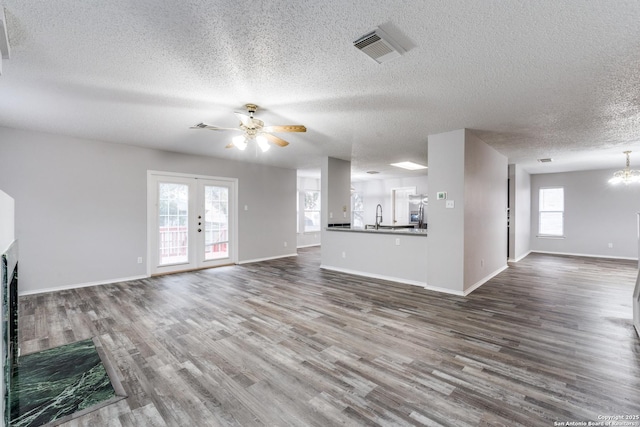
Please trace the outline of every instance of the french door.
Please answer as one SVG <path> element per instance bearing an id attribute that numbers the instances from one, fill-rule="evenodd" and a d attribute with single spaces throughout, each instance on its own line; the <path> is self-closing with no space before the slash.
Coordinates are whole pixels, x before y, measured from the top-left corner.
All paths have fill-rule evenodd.
<path id="1" fill-rule="evenodd" d="M 230 179 L 170 174 L 159 172 L 148 172 L 148 234 L 149 274 L 160 274 L 218 266 L 236 262 L 235 247 L 236 180 Z"/>

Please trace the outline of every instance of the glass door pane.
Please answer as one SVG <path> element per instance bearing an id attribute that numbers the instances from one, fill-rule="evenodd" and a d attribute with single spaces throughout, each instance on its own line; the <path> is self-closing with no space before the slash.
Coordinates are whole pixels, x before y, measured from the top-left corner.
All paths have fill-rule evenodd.
<path id="1" fill-rule="evenodd" d="M 158 243 L 159 265 L 165 265 L 189 263 L 189 232 L 188 228 L 189 224 L 188 218 L 189 214 L 189 185 L 176 183 L 160 182 L 158 186 Z"/>
<path id="2" fill-rule="evenodd" d="M 228 187 L 224 186 L 204 185 L 204 258 L 206 260 L 213 260 L 229 257 L 229 191 Z"/>

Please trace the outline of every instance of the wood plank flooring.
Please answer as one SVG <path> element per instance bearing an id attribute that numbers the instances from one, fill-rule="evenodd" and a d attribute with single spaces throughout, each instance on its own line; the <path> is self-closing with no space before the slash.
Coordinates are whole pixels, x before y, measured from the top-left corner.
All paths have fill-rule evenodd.
<path id="1" fill-rule="evenodd" d="M 319 248 L 301 249 L 298 257 L 24 297 L 20 297 L 20 341 L 23 354 L 97 336 L 119 372 L 129 398 L 63 425 L 67 426 L 388 426 L 392 425 L 459 426 L 550 426 L 569 421 L 598 421 L 604 416 L 640 416 L 640 340 L 633 330 L 631 300 L 637 270 L 636 262 L 531 254 L 465 298 L 442 294 L 417 287 L 319 270 Z"/>

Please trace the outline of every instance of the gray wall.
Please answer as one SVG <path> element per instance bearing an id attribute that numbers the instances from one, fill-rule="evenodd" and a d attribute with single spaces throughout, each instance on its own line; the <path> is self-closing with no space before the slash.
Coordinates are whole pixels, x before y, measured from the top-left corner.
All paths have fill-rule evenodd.
<path id="1" fill-rule="evenodd" d="M 507 159 L 466 129 L 462 129 L 435 135 L 429 135 L 428 144 L 429 170 L 429 203 L 427 211 L 429 226 L 428 286 L 447 289 L 457 293 L 469 293 L 506 267 L 507 237 L 506 209 L 507 205 Z M 447 200 L 437 200 L 437 193 L 447 191 Z M 447 201 L 455 203 L 453 208 L 446 208 Z"/>
<path id="2" fill-rule="evenodd" d="M 322 268 L 417 285 L 428 288 L 427 279 L 427 256 L 428 237 L 421 235 L 386 234 L 373 231 L 333 231 L 324 231 L 322 246 Z"/>
<path id="3" fill-rule="evenodd" d="M 446 289 L 459 293 L 463 291 L 464 271 L 464 193 L 465 189 L 464 152 L 465 131 L 463 129 L 434 135 L 429 135 L 428 139 L 429 177 L 429 186 L 428 191 L 429 203 L 427 208 L 428 226 L 428 238 L 429 256 L 427 260 L 428 264 L 428 277 L 427 282 L 429 286 Z M 455 206 L 452 210 L 445 207 L 446 200 L 437 200 L 436 193 L 446 191 L 448 199 L 455 202 Z"/>
<path id="4" fill-rule="evenodd" d="M 0 127 L 0 188 L 15 197 L 16 221 L 16 237 L 20 242 L 20 293 L 145 276 L 147 269 L 146 264 L 137 264 L 137 257 L 147 260 L 146 213 L 147 170 L 153 170 L 213 176 L 238 178 L 238 254 L 240 262 L 295 254 L 295 211 L 296 171 L 206 157 L 191 156 L 118 144 L 113 144 Z"/>
<path id="5" fill-rule="evenodd" d="M 321 172 L 321 187 L 322 213 L 326 213 L 326 217 L 322 217 L 322 226 L 329 224 L 351 223 L 351 195 L 350 191 L 351 179 L 351 162 L 329 157 L 324 159 Z"/>
<path id="6" fill-rule="evenodd" d="M 507 158 L 475 136 L 471 131 L 465 129 L 465 151 L 464 156 L 465 174 L 464 205 L 464 291 L 468 290 L 474 286 L 482 283 L 495 274 L 506 267 L 507 255 L 507 206 L 508 172 Z"/>
<path id="7" fill-rule="evenodd" d="M 640 185 L 623 186 L 625 185 L 612 186 L 607 182 L 615 170 L 593 170 L 589 171 L 531 175 L 531 251 L 538 251 L 568 254 L 637 259 L 638 255 L 636 212 L 640 212 Z M 564 186 L 565 198 L 565 206 L 564 219 L 565 239 L 538 238 L 538 200 L 540 187 Z M 609 248 L 608 243 L 612 243 L 613 247 Z"/>
<path id="8" fill-rule="evenodd" d="M 530 252 L 531 236 L 531 176 L 519 165 L 509 165 L 510 191 L 510 206 L 511 210 L 509 247 L 509 261 L 517 261 L 523 258 Z"/>

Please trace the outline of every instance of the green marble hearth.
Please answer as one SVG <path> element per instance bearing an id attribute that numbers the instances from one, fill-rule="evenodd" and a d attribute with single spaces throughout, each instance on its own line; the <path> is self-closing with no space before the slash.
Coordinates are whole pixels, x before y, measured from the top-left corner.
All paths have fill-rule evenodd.
<path id="1" fill-rule="evenodd" d="M 11 427 L 32 427 L 46 425 L 56 425 L 126 397 L 98 341 L 89 339 L 82 341 L 19 357 L 10 394 Z"/>

